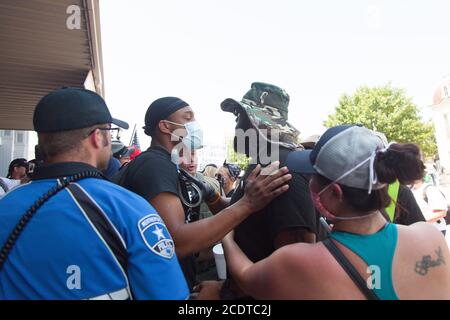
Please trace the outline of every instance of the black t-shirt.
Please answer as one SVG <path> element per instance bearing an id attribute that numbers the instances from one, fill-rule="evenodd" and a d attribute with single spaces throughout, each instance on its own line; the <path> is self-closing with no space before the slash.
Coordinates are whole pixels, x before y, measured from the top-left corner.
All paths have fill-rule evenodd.
<path id="1" fill-rule="evenodd" d="M 300 227 L 305 228 L 312 232 L 317 234 L 318 218 L 311 199 L 309 191 L 309 181 L 303 176 L 296 173 L 292 173 L 293 178 L 290 182 L 288 191 L 275 199 L 261 211 L 252 214 L 238 226 L 235 229 L 235 240 L 244 253 L 254 262 L 261 260 L 267 257 L 275 251 L 274 242 L 275 238 L 280 232 Z M 230 203 L 234 203 L 243 197 L 246 178 L 255 167 L 255 165 L 251 165 L 247 170 L 245 175 L 240 184 L 236 189 Z M 284 166 L 289 150 L 280 147 L 280 167 Z"/>
<path id="2" fill-rule="evenodd" d="M 149 149 L 138 156 L 112 178 L 112 181 L 140 195 L 149 201 L 161 193 L 166 192 L 172 193 L 178 196 L 178 174 L 176 165 L 171 160 L 170 153 L 161 147 L 150 147 Z"/>
<path id="3" fill-rule="evenodd" d="M 425 221 L 425 219 L 415 199 L 414 195 L 410 189 L 404 185 L 400 185 L 397 200 L 394 217 L 394 222 L 397 224 L 406 225 L 410 225 L 416 222 Z"/>
<path id="4" fill-rule="evenodd" d="M 150 147 L 149 149 L 138 156 L 112 178 L 112 181 L 131 191 L 136 193 L 143 197 L 149 202 L 159 194 L 164 192 L 168 192 L 180 197 L 179 192 L 179 179 L 177 167 L 171 160 L 171 156 L 169 152 L 161 147 Z M 179 261 L 184 274 L 191 290 L 196 283 L 195 255 L 189 255 Z M 195 221 L 191 217 L 192 211 L 183 205 L 185 216 L 185 221 Z"/>

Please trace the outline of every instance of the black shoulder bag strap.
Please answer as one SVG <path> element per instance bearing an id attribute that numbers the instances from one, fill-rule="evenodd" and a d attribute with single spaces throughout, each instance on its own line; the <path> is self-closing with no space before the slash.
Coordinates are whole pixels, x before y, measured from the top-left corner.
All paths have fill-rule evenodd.
<path id="1" fill-rule="evenodd" d="M 75 202 L 76 202 L 80 209 L 86 217 L 92 224 L 118 261 L 126 273 L 128 256 L 127 251 L 122 241 L 115 228 L 110 221 L 105 215 L 103 211 L 99 208 L 97 204 L 93 202 L 86 192 L 74 183 L 72 183 L 67 186 L 68 191 L 72 194 Z"/>
<path id="2" fill-rule="evenodd" d="M 342 252 L 330 238 L 328 238 L 323 241 L 323 243 L 325 246 L 339 263 L 368 300 L 379 300 L 379 298 L 372 290 L 367 287 L 367 283 L 361 276 L 351 263 L 345 256 Z"/>

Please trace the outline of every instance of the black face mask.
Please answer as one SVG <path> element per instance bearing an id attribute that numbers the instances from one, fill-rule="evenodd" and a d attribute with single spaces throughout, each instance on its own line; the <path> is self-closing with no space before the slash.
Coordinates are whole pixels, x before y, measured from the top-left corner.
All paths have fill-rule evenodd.
<path id="1" fill-rule="evenodd" d="M 238 115 L 236 119 L 236 124 L 235 129 L 242 129 L 244 132 L 250 129 L 253 129 L 253 127 L 248 116 L 245 112 L 241 111 Z M 244 151 L 246 156 L 249 157 L 250 151 L 248 138 L 247 137 L 245 143 L 244 147 Z M 233 140 L 233 147 L 235 152 L 238 152 L 237 147 L 237 139 L 236 134 Z M 259 141 L 259 136 L 258 139 Z"/>

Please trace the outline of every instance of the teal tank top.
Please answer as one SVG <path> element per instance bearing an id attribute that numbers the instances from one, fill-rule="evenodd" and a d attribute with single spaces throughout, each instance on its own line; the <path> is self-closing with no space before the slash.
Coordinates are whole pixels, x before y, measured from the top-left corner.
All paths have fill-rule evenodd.
<path id="1" fill-rule="evenodd" d="M 372 266 L 371 271 L 367 273 L 372 275 L 372 283 L 374 286 L 373 292 L 382 300 L 398 300 L 398 297 L 393 286 L 392 275 L 392 265 L 398 237 L 396 224 L 387 223 L 381 230 L 374 234 L 366 235 L 354 234 L 345 232 L 335 231 L 331 232 L 331 237 L 342 244 L 360 257 L 368 266 Z"/>

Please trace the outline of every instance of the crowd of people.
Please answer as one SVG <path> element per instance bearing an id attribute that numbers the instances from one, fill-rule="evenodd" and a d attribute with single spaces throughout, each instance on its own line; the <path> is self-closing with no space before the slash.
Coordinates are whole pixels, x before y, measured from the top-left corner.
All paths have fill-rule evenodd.
<path id="1" fill-rule="evenodd" d="M 236 116 L 235 151 L 252 159 L 246 169 L 225 161 L 221 165 L 209 164 L 199 173 L 197 151 L 203 147 L 203 133 L 194 109 L 179 97 L 162 97 L 152 102 L 143 118 L 145 134 L 151 137 L 151 145 L 144 151 L 125 145 L 111 133 L 119 128 L 128 129 L 128 123 L 112 117 L 103 98 L 94 92 L 77 88 L 58 89 L 41 98 L 34 111 L 33 126 L 39 137 L 35 160 L 16 159 L 11 162 L 7 176 L 0 180 L 0 299 L 220 299 L 224 300 L 279 299 L 450 299 L 450 254 L 445 238 L 448 203 L 438 187 L 424 182 L 425 168 L 421 151 L 415 143 L 389 143 L 383 134 L 357 124 L 346 124 L 330 128 L 322 134 L 300 139 L 298 130 L 288 122 L 289 95 L 282 89 L 272 84 L 256 82 L 240 101 L 229 98 L 222 102 L 221 109 Z M 212 248 L 219 243 L 223 245 L 227 270 L 226 280 L 218 279 Z M 255 132 L 254 139 L 242 138 L 241 133 Z"/>

